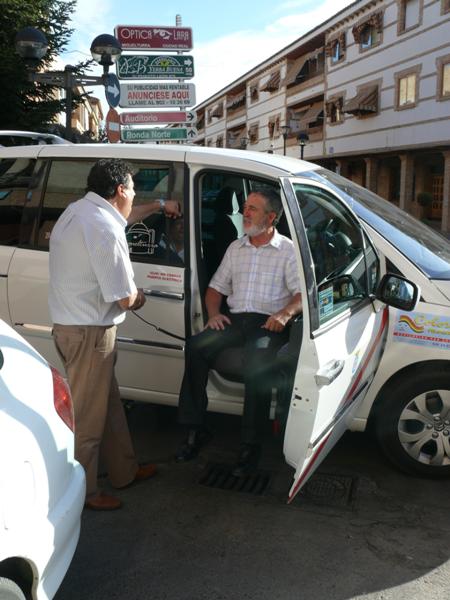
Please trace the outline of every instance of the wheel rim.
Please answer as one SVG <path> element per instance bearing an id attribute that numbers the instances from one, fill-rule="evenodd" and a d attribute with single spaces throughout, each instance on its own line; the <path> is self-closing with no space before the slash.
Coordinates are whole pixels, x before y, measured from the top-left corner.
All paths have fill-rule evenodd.
<path id="1" fill-rule="evenodd" d="M 400 443 L 409 456 L 420 463 L 440 467 L 450 465 L 450 390 L 436 390 L 423 393 L 412 399 L 405 407 L 400 415 L 398 426 L 398 432 Z"/>

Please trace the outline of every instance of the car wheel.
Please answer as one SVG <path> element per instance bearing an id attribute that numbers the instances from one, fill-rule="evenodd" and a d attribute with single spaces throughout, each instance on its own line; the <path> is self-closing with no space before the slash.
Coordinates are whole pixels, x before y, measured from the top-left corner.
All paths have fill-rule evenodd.
<path id="1" fill-rule="evenodd" d="M 26 600 L 25 596 L 19 586 L 15 582 L 11 580 L 6 578 L 0 577 L 0 598 L 3 600 Z"/>
<path id="2" fill-rule="evenodd" d="M 431 367 L 425 371 L 405 375 L 402 379 L 398 379 L 386 389 L 377 408 L 375 426 L 376 436 L 386 456 L 397 466 L 408 473 L 429 478 L 441 478 L 450 477 L 450 371 Z"/>

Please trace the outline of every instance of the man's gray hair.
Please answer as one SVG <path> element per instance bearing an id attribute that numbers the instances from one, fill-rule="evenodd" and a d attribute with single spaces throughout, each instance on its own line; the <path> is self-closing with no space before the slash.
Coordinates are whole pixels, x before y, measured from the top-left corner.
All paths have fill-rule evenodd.
<path id="1" fill-rule="evenodd" d="M 254 192 L 259 194 L 265 198 L 267 208 L 267 212 L 276 212 L 276 217 L 273 224 L 277 224 L 283 212 L 283 208 L 280 196 L 278 192 L 269 188 L 265 188 Z"/>

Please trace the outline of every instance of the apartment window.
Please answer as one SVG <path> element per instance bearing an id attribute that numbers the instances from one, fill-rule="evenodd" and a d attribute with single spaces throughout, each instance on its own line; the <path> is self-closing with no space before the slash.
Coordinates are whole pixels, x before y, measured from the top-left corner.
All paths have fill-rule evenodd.
<path id="1" fill-rule="evenodd" d="M 342 123 L 344 119 L 344 114 L 343 110 L 344 98 L 343 96 L 338 96 L 328 100 L 325 105 L 326 109 L 326 114 L 328 118 L 328 122 L 331 124 L 335 124 Z"/>
<path id="2" fill-rule="evenodd" d="M 268 126 L 270 139 L 272 139 L 276 137 L 279 137 L 280 133 L 280 115 L 276 115 L 278 116 L 273 116 L 269 118 Z"/>
<path id="3" fill-rule="evenodd" d="M 441 14 L 444 14 L 450 12 L 450 0 L 441 0 Z"/>
<path id="4" fill-rule="evenodd" d="M 213 109 L 211 113 L 211 117 L 222 118 L 223 116 L 223 102 L 218 103 Z"/>
<path id="5" fill-rule="evenodd" d="M 250 102 L 253 103 L 257 102 L 259 99 L 259 93 L 258 84 L 255 84 L 250 86 Z"/>
<path id="6" fill-rule="evenodd" d="M 231 112 L 239 109 L 245 107 L 246 101 L 246 89 L 234 95 L 229 97 L 226 104 L 227 112 Z"/>
<path id="7" fill-rule="evenodd" d="M 419 86 L 419 79 L 420 67 L 413 70 L 404 71 L 395 75 L 396 85 L 396 100 L 395 105 L 397 110 L 412 108 L 417 105 Z"/>
<path id="8" fill-rule="evenodd" d="M 398 34 L 418 26 L 422 23 L 423 5 L 423 0 L 398 0 Z"/>
<path id="9" fill-rule="evenodd" d="M 325 55 L 331 58 L 331 64 L 337 63 L 345 57 L 345 50 L 346 46 L 345 37 L 345 32 L 342 32 L 339 36 L 333 39 L 329 40 L 325 47 Z"/>
<path id="10" fill-rule="evenodd" d="M 259 125 L 258 123 L 254 123 L 249 127 L 248 132 L 249 139 L 251 144 L 254 144 L 258 142 L 259 138 Z"/>
<path id="11" fill-rule="evenodd" d="M 437 72 L 437 82 L 436 99 L 439 101 L 446 100 L 450 100 L 450 54 L 445 56 L 441 57 L 436 60 Z"/>
<path id="12" fill-rule="evenodd" d="M 382 39 L 383 23 L 383 12 L 377 12 L 362 20 L 353 27 L 352 31 L 355 42 L 360 45 L 360 50 L 367 50 L 381 43 Z"/>
<path id="13" fill-rule="evenodd" d="M 219 135 L 221 136 L 217 136 L 216 141 L 216 147 L 218 148 L 222 148 L 223 146 L 223 135 Z"/>

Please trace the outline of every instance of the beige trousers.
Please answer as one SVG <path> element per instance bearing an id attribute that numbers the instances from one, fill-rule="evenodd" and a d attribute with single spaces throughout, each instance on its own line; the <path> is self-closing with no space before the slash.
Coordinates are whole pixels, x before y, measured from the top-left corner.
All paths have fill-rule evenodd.
<path id="1" fill-rule="evenodd" d="M 53 330 L 54 342 L 64 364 L 72 396 L 75 426 L 75 456 L 85 469 L 86 477 L 86 497 L 91 497 L 98 493 L 97 482 L 99 457 L 105 465 L 111 484 L 116 487 L 125 486 L 133 480 L 138 468 L 114 370 L 117 352 L 116 343 L 116 326 L 72 326 L 55 324 Z"/>

